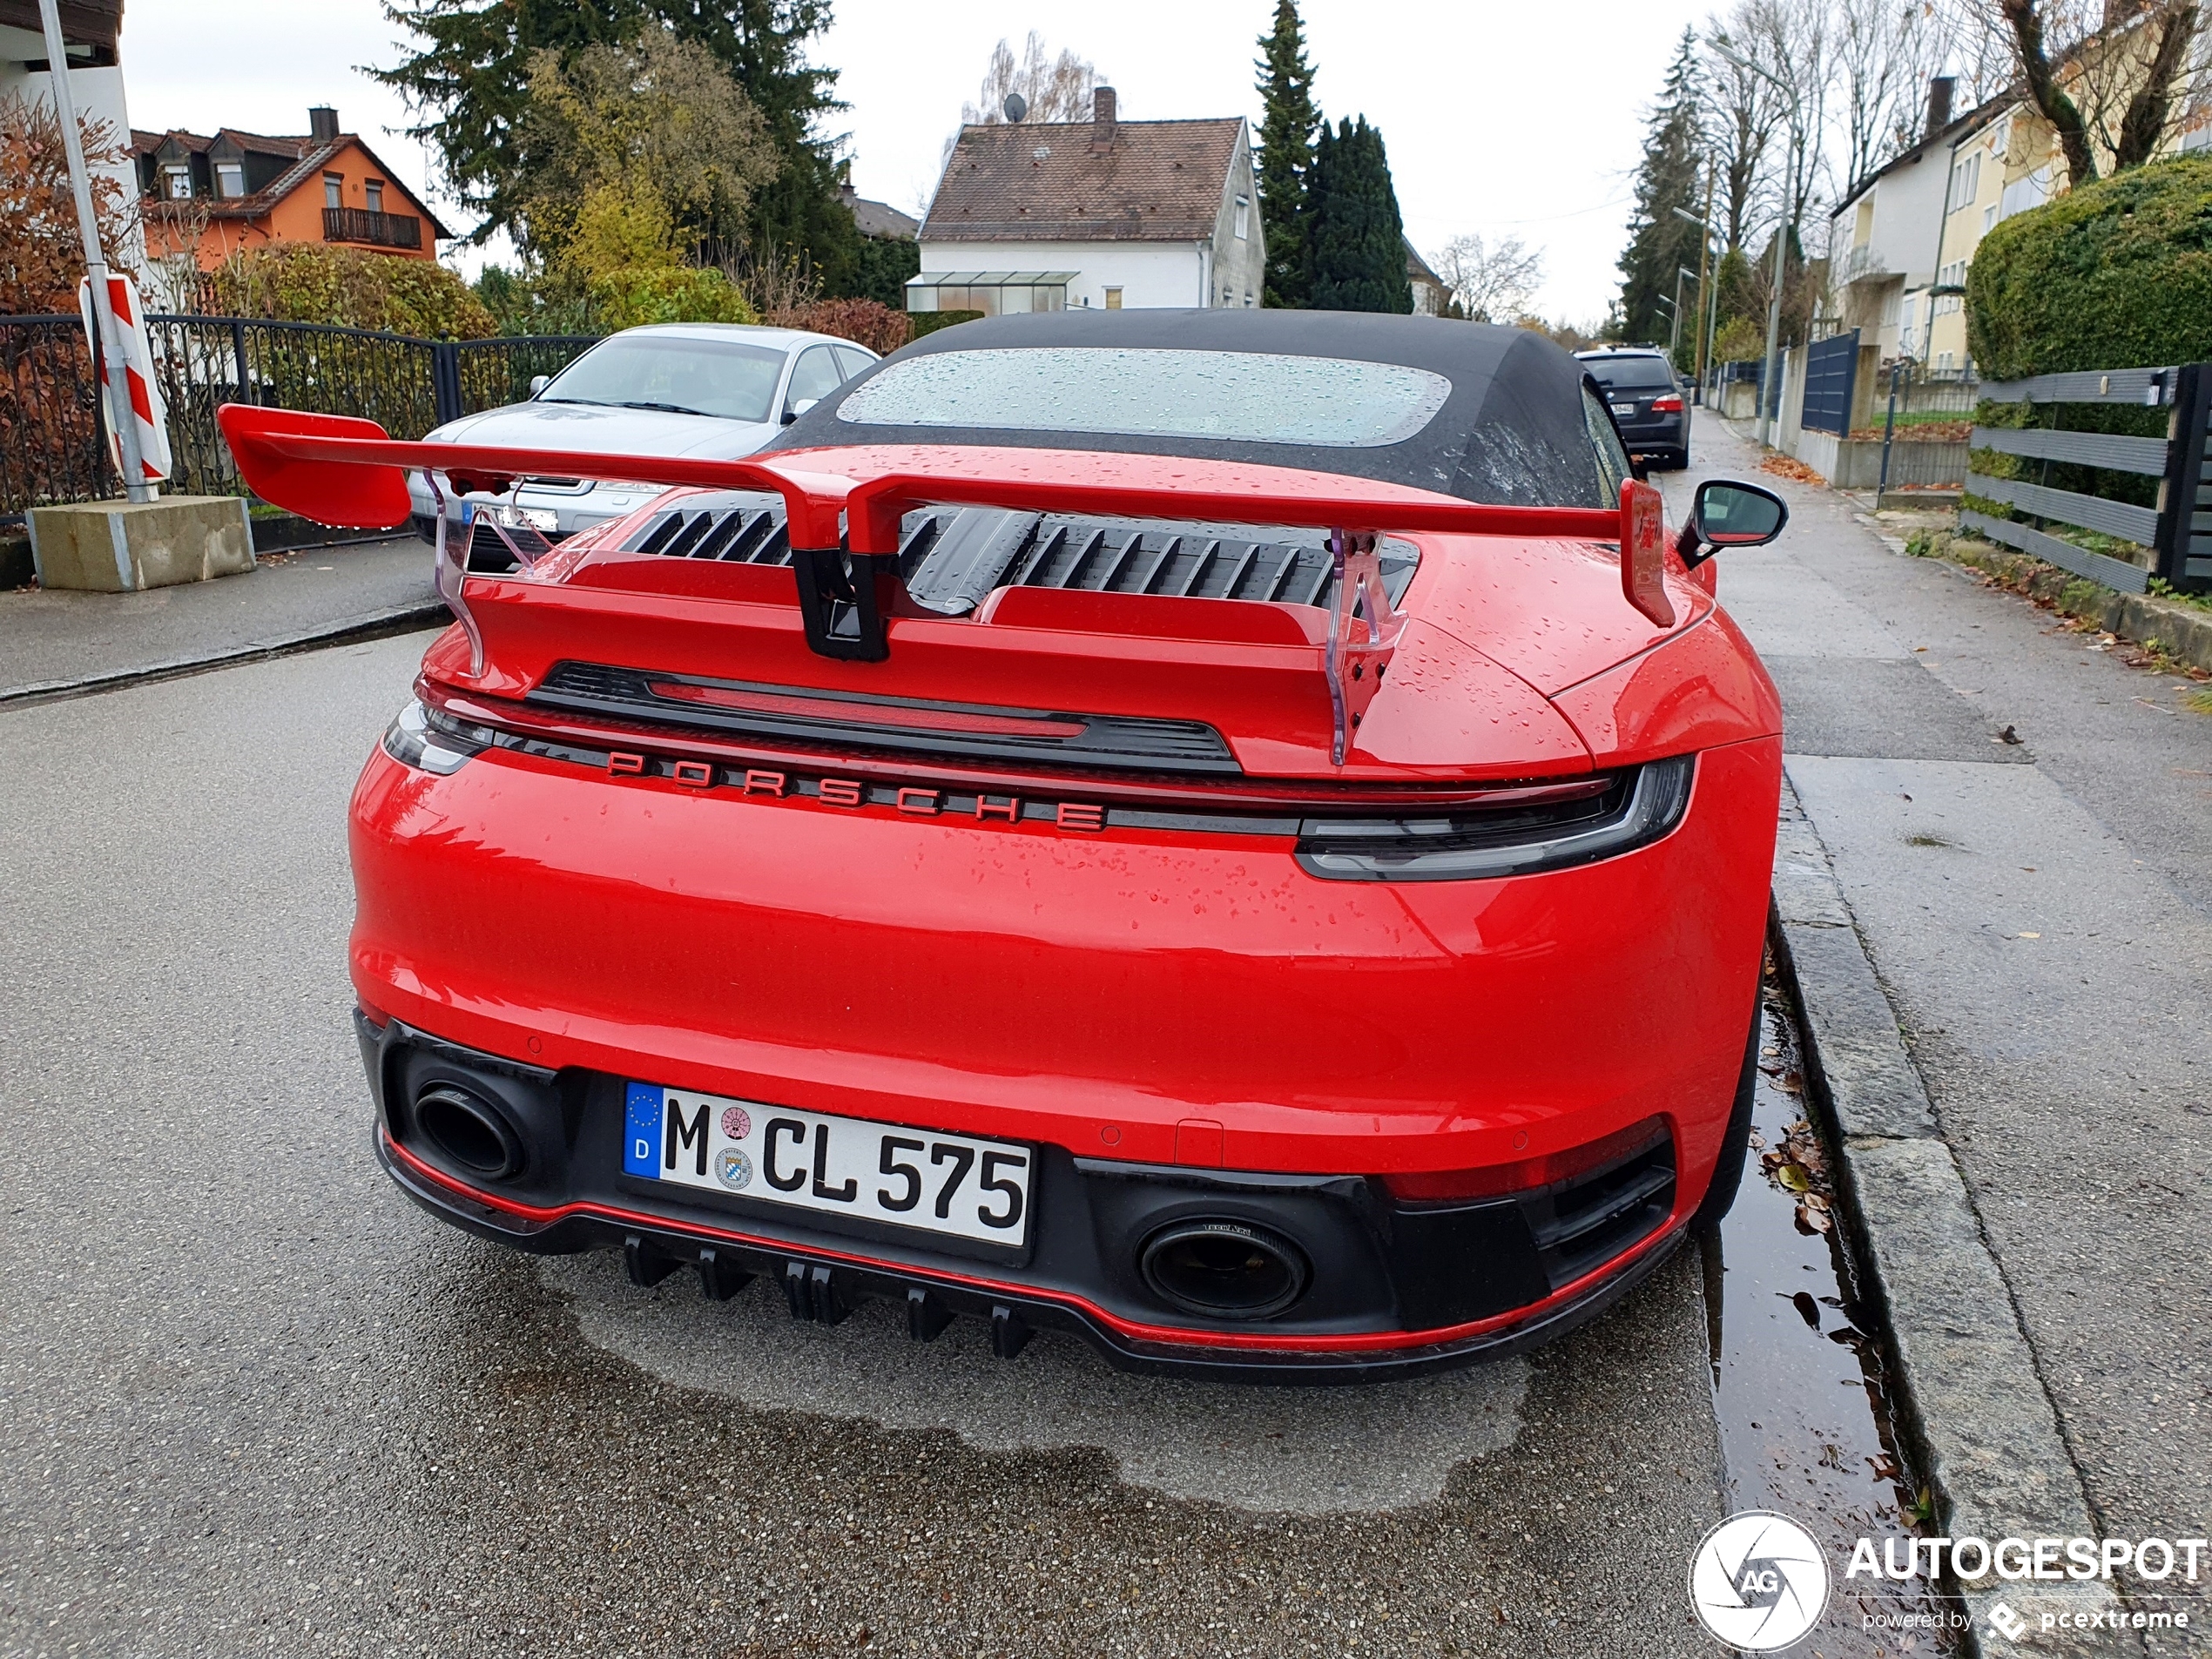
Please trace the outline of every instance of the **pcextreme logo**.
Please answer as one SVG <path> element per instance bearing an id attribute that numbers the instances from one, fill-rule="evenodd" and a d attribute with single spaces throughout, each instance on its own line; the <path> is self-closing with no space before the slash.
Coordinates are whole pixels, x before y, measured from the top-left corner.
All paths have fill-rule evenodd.
<path id="1" fill-rule="evenodd" d="M 1766 1511 L 1749 1511 L 1730 1517 L 1708 1533 L 1693 1556 L 1689 1580 L 1689 1598 L 1696 1615 L 1710 1633 L 1727 1646 L 1750 1653 L 1772 1652 L 1791 1646 L 1810 1633 L 1824 1611 L 1830 1591 L 1829 1565 L 1818 1544 L 1805 1528 L 1787 1517 Z"/>

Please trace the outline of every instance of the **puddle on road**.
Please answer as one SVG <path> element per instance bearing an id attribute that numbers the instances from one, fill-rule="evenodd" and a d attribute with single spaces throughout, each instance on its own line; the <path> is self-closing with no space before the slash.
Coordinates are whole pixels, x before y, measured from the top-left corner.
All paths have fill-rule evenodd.
<path id="1" fill-rule="evenodd" d="M 865 1303 L 835 1328 L 794 1324 L 779 1287 L 758 1279 L 722 1308 L 704 1305 L 689 1275 L 675 1276 L 649 1293 L 632 1287 L 613 1252 L 539 1260 L 543 1282 L 570 1303 L 586 1339 L 668 1383 L 733 1397 L 755 1408 L 794 1410 L 902 1428 L 943 1428 L 984 1451 L 1099 1447 L 1114 1458 L 1123 1481 L 1170 1495 L 1266 1513 L 1316 1514 L 1393 1509 L 1438 1499 L 1453 1469 L 1467 1460 L 1506 1449 L 1518 1435 L 1529 1368 L 1517 1357 L 1441 1376 L 1355 1386 L 1274 1388 L 1179 1381 L 1117 1372 L 1076 1338 L 1039 1332 L 1013 1364 L 994 1359 L 981 1321 L 960 1319 L 932 1344 L 908 1339 L 903 1308 L 886 1299 Z"/>
<path id="2" fill-rule="evenodd" d="M 1808 1124 L 1798 1045 L 1785 1010 L 1776 1007 L 1770 979 L 1754 1110 L 1753 1144 L 1740 1193 L 1716 1239 L 1703 1243 L 1716 1408 L 1723 1446 L 1726 1510 L 1770 1509 L 1804 1523 L 1825 1547 L 1832 1576 L 1830 1610 L 1809 1644 L 1826 1658 L 1946 1653 L 1950 1643 L 1931 1633 L 1864 1629 L 1861 1615 L 1939 1614 L 1941 1606 L 1911 1583 L 1843 1577 L 1855 1541 L 1925 1530 L 1904 1518 L 1918 1488 L 1901 1472 L 1892 1434 L 1880 1346 L 1854 1293 L 1851 1265 L 1828 1212 L 1832 1189 L 1820 1143 Z"/>

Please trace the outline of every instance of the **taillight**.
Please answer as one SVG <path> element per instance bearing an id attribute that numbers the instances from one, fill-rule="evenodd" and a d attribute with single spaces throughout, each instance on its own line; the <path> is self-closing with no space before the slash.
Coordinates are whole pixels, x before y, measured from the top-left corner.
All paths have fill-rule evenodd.
<path id="1" fill-rule="evenodd" d="M 1384 1184 L 1396 1199 L 1413 1204 L 1466 1202 L 1538 1190 L 1568 1181 L 1610 1163 L 1629 1158 L 1669 1138 L 1665 1119 L 1654 1116 L 1598 1140 L 1543 1156 L 1467 1170 L 1383 1176 Z"/>
<path id="2" fill-rule="evenodd" d="M 1654 399 L 1649 408 L 1653 413 L 1669 413 L 1681 412 L 1685 406 L 1682 396 L 1670 395 Z"/>
<path id="3" fill-rule="evenodd" d="M 1327 880 L 1378 881 L 1453 880 L 1515 876 L 1566 868 L 1622 854 L 1661 839 L 1680 822 L 1689 799 L 1695 757 L 1684 755 L 1647 763 L 1595 798 L 1575 802 L 1568 809 L 1362 819 L 1307 819 L 1301 826 L 1295 857 L 1306 873 Z"/>
<path id="4" fill-rule="evenodd" d="M 447 776 L 496 741 L 496 733 L 412 699 L 400 711 L 384 734 L 381 745 L 393 759 L 415 769 Z"/>

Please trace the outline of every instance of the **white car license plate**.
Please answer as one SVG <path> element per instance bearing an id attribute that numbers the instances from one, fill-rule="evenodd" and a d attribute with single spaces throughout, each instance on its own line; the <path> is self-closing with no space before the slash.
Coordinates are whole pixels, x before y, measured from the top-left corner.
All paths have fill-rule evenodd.
<path id="1" fill-rule="evenodd" d="M 629 1176 L 1012 1247 L 1026 1243 L 1033 1157 L 1028 1147 L 720 1097 L 633 1082 L 627 1085 L 624 1167 Z"/>
<path id="2" fill-rule="evenodd" d="M 1617 416 L 1631 416 L 1635 414 L 1637 406 L 1633 402 L 1615 402 L 1611 405 L 1613 413 Z"/>
<path id="3" fill-rule="evenodd" d="M 508 528 L 528 527 L 549 535 L 558 529 L 558 516 L 554 509 L 522 507 L 502 506 L 499 510 L 499 521 Z"/>

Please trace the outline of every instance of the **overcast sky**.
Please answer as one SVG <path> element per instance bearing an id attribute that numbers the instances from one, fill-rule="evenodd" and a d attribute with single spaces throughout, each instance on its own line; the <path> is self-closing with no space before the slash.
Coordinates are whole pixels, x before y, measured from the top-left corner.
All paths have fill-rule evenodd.
<path id="1" fill-rule="evenodd" d="M 1598 318 L 1614 293 L 1644 112 L 1681 30 L 1707 9 L 1683 0 L 1306 0 L 1303 6 L 1320 106 L 1331 118 L 1363 113 L 1384 131 L 1407 233 L 1426 251 L 1463 232 L 1518 237 L 1545 251 L 1547 279 L 1539 307 L 1555 319 L 1582 322 Z M 1073 47 L 1116 86 L 1124 118 L 1258 116 L 1253 61 L 1273 0 L 1123 0 L 1097 7 L 977 0 L 931 7 L 907 0 L 836 0 L 836 23 L 817 45 L 816 60 L 840 71 L 840 91 L 852 107 L 839 119 L 860 192 L 918 213 L 933 189 L 946 137 L 976 91 L 995 42 L 1040 29 L 1051 50 Z M 122 45 L 132 119 L 138 127 L 304 132 L 308 105 L 329 102 L 412 188 L 426 184 L 430 159 L 413 141 L 385 135 L 408 120 L 400 101 L 355 69 L 395 62 L 401 50 L 375 0 L 129 0 Z M 468 219 L 432 197 L 451 229 L 466 229 Z"/>

